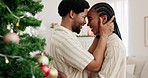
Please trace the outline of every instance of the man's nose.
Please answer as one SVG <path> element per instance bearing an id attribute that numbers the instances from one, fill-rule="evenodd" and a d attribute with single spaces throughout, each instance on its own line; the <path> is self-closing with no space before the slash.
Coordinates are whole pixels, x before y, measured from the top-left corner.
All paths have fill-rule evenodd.
<path id="1" fill-rule="evenodd" d="M 84 26 L 86 24 L 86 20 L 84 20 Z"/>

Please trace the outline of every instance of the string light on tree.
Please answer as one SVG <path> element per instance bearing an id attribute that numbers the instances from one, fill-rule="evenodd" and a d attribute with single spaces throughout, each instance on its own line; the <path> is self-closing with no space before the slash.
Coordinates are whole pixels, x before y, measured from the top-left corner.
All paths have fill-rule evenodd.
<path id="1" fill-rule="evenodd" d="M 43 0 L 32 0 L 35 2 L 41 2 Z"/>

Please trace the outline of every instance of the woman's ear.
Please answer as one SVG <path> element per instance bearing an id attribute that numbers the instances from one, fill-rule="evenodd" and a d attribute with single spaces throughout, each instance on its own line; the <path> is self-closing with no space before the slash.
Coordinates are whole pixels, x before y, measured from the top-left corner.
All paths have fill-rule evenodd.
<path id="1" fill-rule="evenodd" d="M 102 19 L 103 24 L 105 24 L 107 21 L 107 15 L 103 15 L 99 17 L 103 18 Z"/>

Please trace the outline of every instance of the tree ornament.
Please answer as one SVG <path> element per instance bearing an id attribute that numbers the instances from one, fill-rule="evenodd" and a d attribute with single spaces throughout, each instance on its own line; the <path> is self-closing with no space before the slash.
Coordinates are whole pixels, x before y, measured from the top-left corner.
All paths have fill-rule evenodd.
<path id="1" fill-rule="evenodd" d="M 5 34 L 3 39 L 4 41 L 7 45 L 11 42 L 13 42 L 17 44 L 19 44 L 19 40 L 20 40 L 18 35 L 17 34 L 13 32 L 10 32 L 6 34 L 6 36 Z"/>
<path id="2" fill-rule="evenodd" d="M 45 77 L 49 76 L 50 72 L 50 67 L 47 65 L 41 65 L 40 68 L 43 72 L 44 73 L 44 77 Z"/>
<path id="3" fill-rule="evenodd" d="M 39 64 L 46 65 L 50 64 L 49 63 L 49 60 L 47 56 L 44 55 L 44 53 L 40 53 L 42 54 L 37 58 L 39 59 L 37 59 Z"/>
<path id="4" fill-rule="evenodd" d="M 50 66 L 50 73 L 49 78 L 57 78 L 58 76 L 58 71 L 52 66 Z"/>

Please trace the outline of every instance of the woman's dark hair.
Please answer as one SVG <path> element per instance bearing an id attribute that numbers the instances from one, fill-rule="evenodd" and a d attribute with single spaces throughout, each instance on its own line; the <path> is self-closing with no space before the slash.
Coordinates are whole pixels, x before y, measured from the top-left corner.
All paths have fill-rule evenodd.
<path id="1" fill-rule="evenodd" d="M 88 9 L 90 7 L 87 1 L 85 0 L 62 0 L 59 5 L 58 7 L 58 11 L 59 15 L 63 17 L 64 16 L 65 16 L 72 10 L 77 14 L 78 14 L 84 11 L 84 9 Z"/>
<path id="2" fill-rule="evenodd" d="M 102 3 L 98 3 L 92 6 L 93 7 L 89 10 L 93 10 L 98 13 L 99 16 L 106 15 L 107 15 L 107 21 L 109 21 L 113 15 L 114 17 L 115 15 L 113 8 L 107 3 L 101 2 Z M 114 23 L 114 29 L 113 33 L 117 34 L 120 39 L 122 40 L 122 38 L 117 24 L 116 19 L 115 17 L 113 21 Z"/>

